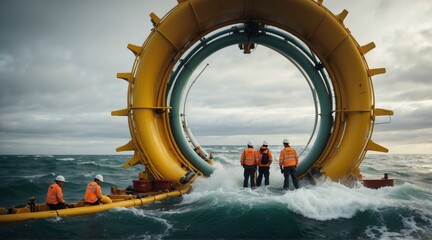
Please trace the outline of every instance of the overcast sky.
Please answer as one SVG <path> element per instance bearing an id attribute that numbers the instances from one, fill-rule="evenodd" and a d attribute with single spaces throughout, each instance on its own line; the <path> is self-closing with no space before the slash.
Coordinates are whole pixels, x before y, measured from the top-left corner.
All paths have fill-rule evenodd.
<path id="1" fill-rule="evenodd" d="M 125 47 L 130 43 L 141 46 L 152 29 L 149 14 L 153 12 L 162 17 L 177 4 L 176 0 L 103 1 L 89 0 L 0 0 L 0 154 L 114 154 L 115 148 L 128 142 L 130 138 L 126 117 L 111 117 L 111 111 L 126 107 L 127 83 L 116 78 L 116 73 L 131 71 L 134 55 Z M 280 144 L 282 138 L 289 137 L 294 145 L 301 145 L 307 142 L 314 124 L 314 104 L 308 85 L 298 70 L 288 61 L 276 53 L 259 45 L 251 55 L 245 55 L 235 47 L 224 49 L 209 57 L 204 63 L 209 65 L 191 89 L 187 103 L 187 114 L 189 125 L 200 144 L 244 144 L 250 139 L 259 144 L 265 139 L 272 144 Z M 391 153 L 432 153 L 432 87 L 431 82 L 432 68 L 432 1 L 420 0 L 368 0 L 356 1 L 328 0 L 323 2 L 334 14 L 346 9 L 350 12 L 344 22 L 361 46 L 373 40 L 378 46 L 366 55 L 370 68 L 385 67 L 388 73 L 373 77 L 373 81 L 377 107 L 394 110 L 395 114 L 391 119 L 391 124 L 377 124 L 372 137 L 374 141 L 389 148 Z M 380 117 L 377 122 L 388 122 L 390 118 Z"/>

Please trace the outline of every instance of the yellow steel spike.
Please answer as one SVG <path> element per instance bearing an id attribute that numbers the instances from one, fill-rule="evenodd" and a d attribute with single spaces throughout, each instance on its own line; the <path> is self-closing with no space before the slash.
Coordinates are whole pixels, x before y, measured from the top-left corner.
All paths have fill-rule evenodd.
<path id="1" fill-rule="evenodd" d="M 377 116 L 391 116 L 395 113 L 391 110 L 376 108 L 374 110 L 374 115 Z"/>
<path id="2" fill-rule="evenodd" d="M 128 116 L 129 110 L 127 109 L 123 109 L 119 110 L 116 110 L 111 112 L 111 115 L 114 116 Z"/>
<path id="3" fill-rule="evenodd" d="M 135 82 L 133 81 L 134 79 L 131 73 L 117 73 L 117 78 L 119 78 L 127 81 L 131 83 Z"/>
<path id="4" fill-rule="evenodd" d="M 367 145 L 366 149 L 369 150 L 374 151 L 387 153 L 389 150 L 386 148 L 376 143 L 370 139 Z"/>
<path id="5" fill-rule="evenodd" d="M 136 149 L 134 144 L 132 140 L 131 140 L 126 144 L 117 148 L 116 149 L 117 152 L 130 151 L 134 150 Z"/>
<path id="6" fill-rule="evenodd" d="M 339 21 L 343 23 L 344 20 L 348 14 L 348 12 L 345 8 L 340 14 L 336 15 L 336 17 Z"/>
<path id="7" fill-rule="evenodd" d="M 135 152 L 132 158 L 127 162 L 123 165 L 123 169 L 124 167 L 125 169 L 130 167 L 133 166 L 134 166 L 140 163 L 140 160 L 137 153 Z"/>
<path id="8" fill-rule="evenodd" d="M 322 5 L 323 1 L 324 0 L 316 0 L 317 3 L 321 5 Z"/>
<path id="9" fill-rule="evenodd" d="M 152 12 L 150 15 L 151 19 L 151 21 L 154 27 L 157 27 L 159 24 L 161 20 L 156 14 Z"/>
<path id="10" fill-rule="evenodd" d="M 143 48 L 141 46 L 137 46 L 132 44 L 128 44 L 127 48 L 133 52 L 135 56 L 139 56 L 141 53 Z"/>
<path id="11" fill-rule="evenodd" d="M 361 46 L 361 49 L 364 55 L 368 52 L 376 47 L 375 43 L 373 42 L 371 42 L 363 46 Z"/>
<path id="12" fill-rule="evenodd" d="M 374 69 L 370 69 L 368 70 L 368 74 L 370 77 L 376 75 L 380 74 L 384 74 L 386 71 L 386 69 L 384 68 L 376 68 Z"/>

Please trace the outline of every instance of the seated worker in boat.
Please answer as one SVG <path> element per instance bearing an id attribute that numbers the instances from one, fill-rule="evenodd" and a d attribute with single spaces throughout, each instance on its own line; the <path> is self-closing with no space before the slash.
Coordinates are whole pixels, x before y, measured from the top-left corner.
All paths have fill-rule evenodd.
<path id="1" fill-rule="evenodd" d="M 109 197 L 102 195 L 102 191 L 100 185 L 101 182 L 103 182 L 103 176 L 99 174 L 97 174 L 94 179 L 94 181 L 90 182 L 87 186 L 84 198 L 84 202 L 87 204 L 92 205 L 98 205 L 101 203 L 105 204 L 109 203 L 112 203 L 112 201 Z"/>
<path id="2" fill-rule="evenodd" d="M 46 204 L 49 206 L 50 210 L 65 209 L 68 205 L 63 198 L 62 187 L 66 181 L 65 182 L 65 178 L 61 175 L 59 175 L 55 178 L 55 182 L 51 185 L 49 186 L 46 197 Z"/>
<path id="3" fill-rule="evenodd" d="M 258 176 L 256 185 L 259 187 L 261 184 L 263 176 L 264 176 L 265 181 L 264 179 L 265 186 L 269 185 L 270 166 L 272 162 L 273 158 L 273 156 L 269 148 L 268 147 L 268 143 L 267 141 L 263 141 L 263 143 L 259 150 L 257 150 L 257 155 L 259 159 L 258 166 Z"/>
<path id="4" fill-rule="evenodd" d="M 240 162 L 244 169 L 244 181 L 243 185 L 245 189 L 246 187 L 247 189 L 249 178 L 251 183 L 251 187 L 254 188 L 256 187 L 256 170 L 258 162 L 258 157 L 253 147 L 253 144 L 250 140 L 247 144 L 247 148 L 243 151 L 240 158 Z"/>

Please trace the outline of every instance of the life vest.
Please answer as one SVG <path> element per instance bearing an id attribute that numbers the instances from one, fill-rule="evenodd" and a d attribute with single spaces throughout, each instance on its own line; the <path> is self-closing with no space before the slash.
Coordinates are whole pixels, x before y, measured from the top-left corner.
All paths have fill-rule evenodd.
<path id="1" fill-rule="evenodd" d="M 257 149 L 257 153 L 256 151 L 258 158 L 258 165 L 261 166 L 270 166 L 272 162 L 273 157 L 272 154 L 269 149 L 263 146 L 258 150 Z M 263 153 L 267 153 L 268 154 L 269 162 L 266 164 L 262 163 L 262 155 Z"/>
<path id="2" fill-rule="evenodd" d="M 101 188 L 97 183 L 93 181 L 94 182 L 90 182 L 87 186 L 84 198 L 84 201 L 88 203 L 94 203 L 99 200 L 98 199 L 102 198 L 102 193 Z"/>
<path id="3" fill-rule="evenodd" d="M 56 183 L 53 183 L 48 189 L 46 197 L 46 203 L 48 204 L 52 204 L 65 203 L 64 198 L 63 200 L 63 195 L 61 187 Z"/>
<path id="4" fill-rule="evenodd" d="M 241 165 L 249 165 L 247 166 L 253 165 L 257 165 L 258 161 L 258 158 L 256 153 L 254 149 L 252 148 L 247 148 L 247 149 L 243 151 L 240 159 Z"/>
<path id="5" fill-rule="evenodd" d="M 298 157 L 296 152 L 293 148 L 289 147 L 285 147 L 281 152 L 280 154 L 279 165 L 285 167 L 292 166 L 296 166 L 298 163 Z"/>

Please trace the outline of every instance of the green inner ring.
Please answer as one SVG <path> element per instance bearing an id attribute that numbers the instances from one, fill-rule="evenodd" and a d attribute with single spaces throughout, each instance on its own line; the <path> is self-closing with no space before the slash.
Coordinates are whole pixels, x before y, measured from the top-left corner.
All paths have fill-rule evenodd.
<path id="1" fill-rule="evenodd" d="M 326 147 L 331 134 L 333 124 L 332 109 L 332 99 L 329 84 L 324 74 L 320 75 L 321 69 L 316 69 L 314 64 L 315 60 L 306 48 L 301 47 L 303 45 L 293 38 L 288 39 L 286 33 L 263 27 L 259 35 L 253 36 L 248 36 L 245 32 L 238 28 L 232 28 L 218 33 L 206 39 L 197 45 L 177 67 L 170 78 L 169 89 L 172 87 L 170 102 L 172 108 L 170 112 L 170 126 L 177 145 L 184 156 L 200 171 L 206 176 L 210 176 L 214 169 L 194 151 L 187 140 L 182 127 L 181 117 L 180 112 L 183 105 L 183 97 L 186 85 L 195 69 L 209 56 L 223 48 L 245 42 L 253 42 L 267 47 L 276 51 L 294 63 L 311 82 L 315 89 L 318 97 L 320 112 L 320 122 L 316 138 L 310 150 L 302 160 L 297 168 L 297 175 L 300 175 L 309 170 L 318 159 L 325 148 Z M 269 31 L 273 34 L 264 34 Z"/>

